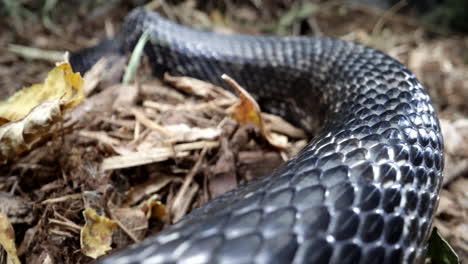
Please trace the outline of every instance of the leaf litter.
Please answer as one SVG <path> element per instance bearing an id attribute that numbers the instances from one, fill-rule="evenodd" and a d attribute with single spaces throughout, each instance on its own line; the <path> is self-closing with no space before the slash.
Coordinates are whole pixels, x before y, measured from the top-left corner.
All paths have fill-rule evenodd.
<path id="1" fill-rule="evenodd" d="M 277 117 L 261 113 L 263 123 L 268 123 L 269 130 L 285 136 L 288 140 L 288 150 L 271 147 L 254 126 L 236 124 L 225 110 L 236 103 L 236 96 L 217 89 L 212 85 L 189 80 L 188 88 L 175 84 L 186 82 L 179 76 L 166 76 L 165 81 L 181 91 L 168 86 L 156 79 L 147 79 L 150 70 L 143 68 L 136 78 L 135 84 L 125 85 L 116 83 L 124 71 L 125 62 L 111 63 L 105 61 L 85 76 L 85 92 L 88 96 L 85 102 L 67 115 L 55 136 L 39 144 L 39 148 L 33 149 L 26 155 L 2 168 L 1 191 L 12 198 L 7 217 L 16 228 L 21 223 L 17 236 L 18 256 L 27 263 L 49 263 L 53 260 L 63 263 L 88 263 L 91 259 L 80 253 L 79 233 L 85 224 L 83 210 L 89 207 L 84 191 L 91 190 L 100 193 L 95 198 L 101 209 L 97 214 L 107 216 L 119 225 L 113 235 L 113 248 L 121 248 L 160 230 L 190 211 L 243 181 L 259 175 L 265 175 L 306 144 L 305 133 Z M 228 7 L 223 13 L 216 9 L 202 11 L 195 9 L 195 1 L 187 0 L 177 5 L 155 6 L 159 11 L 172 13 L 173 18 L 192 23 L 191 17 L 203 28 L 209 28 L 219 32 L 244 32 L 258 34 L 260 30 L 278 30 L 276 26 L 269 27 L 268 23 L 283 14 L 296 17 L 280 29 L 285 33 L 300 33 L 309 27 L 312 32 L 365 43 L 385 51 L 407 65 L 429 89 L 440 115 L 446 142 L 446 177 L 435 222 L 440 234 L 450 242 L 462 260 L 468 257 L 468 206 L 466 200 L 467 157 L 466 124 L 467 69 L 464 52 L 467 42 L 463 37 L 427 37 L 425 30 L 412 20 L 393 14 L 383 14 L 363 8 L 343 8 L 332 2 L 318 5 L 318 9 L 303 17 L 271 3 L 257 10 L 257 6 Z M 0 82 L 18 85 L 18 80 L 11 81 L 11 76 L 33 76 L 40 78 L 45 69 L 44 64 L 36 63 L 37 68 L 26 66 L 14 56 L 0 51 L 0 71 L 5 77 Z M 153 153 L 142 165 L 134 162 L 146 152 Z M 258 28 L 242 26 L 243 22 L 261 21 Z M 72 43 L 91 43 L 79 35 Z M 55 42 L 69 49 L 70 45 L 62 38 Z M 19 68 L 3 66 L 16 61 Z M 4 34 L 0 40 L 9 42 L 9 34 Z M 49 41 L 45 35 L 37 43 Z M 31 78 L 21 82 L 31 83 Z"/>
<path id="2" fill-rule="evenodd" d="M 19 170 L 18 163 L 30 164 L 33 157 L 40 163 L 49 156 L 50 152 L 40 153 L 51 148 L 58 152 L 54 155 L 64 174 L 60 179 L 47 183 L 51 187 L 42 196 L 46 195 L 40 204 L 51 209 L 52 216 L 40 224 L 48 226 L 49 235 L 59 237 L 63 240 L 77 239 L 78 233 L 81 253 L 94 259 L 103 255 L 113 247 L 119 248 L 141 240 L 151 232 L 150 228 L 158 230 L 180 219 L 194 208 L 235 187 L 244 179 L 236 173 L 236 166 L 256 167 L 265 160 L 257 159 L 257 165 L 244 166 L 237 156 L 239 151 L 261 156 L 262 148 L 268 152 L 275 151 L 271 140 L 256 102 L 241 87 L 242 103 L 247 110 L 235 107 L 238 103 L 236 96 L 214 85 L 191 78 L 166 75 L 166 80 L 180 91 L 152 80 L 137 82 L 133 84 L 117 84 L 100 87 L 99 83 L 105 76 L 93 68 L 94 79 L 89 81 L 94 87 L 87 89 L 88 98 L 69 115 L 64 117 L 61 129 L 61 139 L 56 138 L 44 143 L 29 154 L 10 164 L 12 171 Z M 269 116 L 269 124 L 279 123 L 275 127 L 286 127 L 283 132 L 304 138 L 305 133 L 280 119 Z M 93 196 L 99 206 L 89 206 L 89 199 L 80 194 L 67 193 L 80 184 L 84 190 L 96 190 L 103 195 Z M 232 146 L 231 138 L 237 138 L 239 129 L 250 132 L 263 131 L 255 138 L 242 140 L 242 145 Z M 247 111 L 247 117 L 239 123 L 253 121 L 259 128 L 245 127 L 236 123 L 229 115 L 240 116 L 242 111 Z M 71 203 L 77 203 L 74 212 L 78 213 L 82 207 L 83 219 L 78 215 L 71 216 L 66 206 Z M 74 180 L 70 190 L 60 190 L 70 178 Z M 283 158 L 266 160 L 272 162 L 269 168 L 277 167 Z M 95 67 L 105 70 L 99 62 Z M 34 248 L 34 241 L 29 241 L 29 246 Z M 74 142 L 70 145 L 62 145 L 63 142 Z M 94 145 L 94 152 L 86 151 Z M 145 90 L 151 90 L 151 94 L 145 94 Z M 281 148 L 287 148 L 283 140 Z M 70 155 L 71 149 L 78 152 Z M 38 230 L 36 225 L 29 230 Z M 246 171 L 246 175 L 257 175 Z"/>

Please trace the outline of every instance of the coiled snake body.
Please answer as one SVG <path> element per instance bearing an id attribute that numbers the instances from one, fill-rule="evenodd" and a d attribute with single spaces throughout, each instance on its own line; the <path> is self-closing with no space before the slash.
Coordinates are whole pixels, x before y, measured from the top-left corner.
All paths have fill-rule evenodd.
<path id="1" fill-rule="evenodd" d="M 414 263 L 423 257 L 442 181 L 443 159 L 443 142 L 437 117 L 428 95 L 416 78 L 400 63 L 380 52 L 361 45 L 332 39 L 301 37 L 267 37 L 236 35 L 224 35 L 194 30 L 172 23 L 151 12 L 138 9 L 127 16 L 123 31 L 109 48 L 99 47 L 72 55 L 71 62 L 75 69 L 85 69 L 103 53 L 130 50 L 145 30 L 149 30 L 151 39 L 144 49 L 157 73 L 168 72 L 175 74 L 192 76 L 225 86 L 220 77 L 224 72 L 231 76 L 258 98 L 259 102 L 272 102 L 271 110 L 308 129 L 313 117 L 324 120 L 319 134 L 295 157 L 276 170 L 272 175 L 249 183 L 210 202 L 159 234 L 139 244 L 105 259 L 101 263 L 113 264 L 122 263 L 324 263 Z"/>

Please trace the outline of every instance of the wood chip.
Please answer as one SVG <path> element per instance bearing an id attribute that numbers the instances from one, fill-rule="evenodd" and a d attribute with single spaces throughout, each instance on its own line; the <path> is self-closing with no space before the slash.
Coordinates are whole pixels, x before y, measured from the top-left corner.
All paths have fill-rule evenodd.
<path id="1" fill-rule="evenodd" d="M 132 108 L 131 111 L 137 120 L 144 125 L 150 129 L 151 129 L 160 133 L 164 136 L 168 138 L 171 136 L 170 132 L 168 131 L 162 126 L 158 124 L 150 119 L 140 110 L 136 108 Z"/>
<path id="2" fill-rule="evenodd" d="M 173 76 L 167 73 L 164 76 L 164 80 L 176 88 L 193 95 L 199 96 L 206 99 L 211 99 L 220 97 L 219 88 L 217 89 L 215 85 L 201 80 L 189 77 L 181 76 Z M 224 96 L 226 93 L 221 94 Z"/>
<path id="3" fill-rule="evenodd" d="M 128 153 L 124 155 L 120 156 L 116 156 L 104 159 L 100 167 L 102 171 L 126 168 L 138 166 L 167 160 L 170 158 L 178 158 L 188 156 L 190 152 L 184 152 L 186 151 L 176 153 L 173 148 L 167 147 L 163 147 L 159 148 L 155 148 L 147 151 L 142 152 L 138 152 Z"/>
<path id="4" fill-rule="evenodd" d="M 119 145 L 121 143 L 120 140 L 110 137 L 107 133 L 99 131 L 91 131 L 81 130 L 80 132 L 79 130 L 79 135 L 85 137 L 97 140 L 98 142 L 106 144 L 111 146 L 115 145 Z"/>

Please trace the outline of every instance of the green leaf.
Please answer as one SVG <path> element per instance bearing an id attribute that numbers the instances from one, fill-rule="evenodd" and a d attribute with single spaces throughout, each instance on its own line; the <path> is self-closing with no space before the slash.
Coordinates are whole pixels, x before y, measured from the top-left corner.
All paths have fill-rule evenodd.
<path id="1" fill-rule="evenodd" d="M 430 257 L 432 264 L 459 264 L 460 261 L 457 255 L 453 249 L 446 240 L 443 239 L 439 233 L 436 227 L 434 227 L 429 239 L 428 252 L 428 256 Z"/>
<path id="2" fill-rule="evenodd" d="M 150 31 L 148 28 L 141 36 L 136 45 L 133 51 L 128 65 L 124 75 L 123 82 L 125 84 L 129 84 L 134 78 L 138 69 L 146 42 L 149 40 L 149 35 Z"/>

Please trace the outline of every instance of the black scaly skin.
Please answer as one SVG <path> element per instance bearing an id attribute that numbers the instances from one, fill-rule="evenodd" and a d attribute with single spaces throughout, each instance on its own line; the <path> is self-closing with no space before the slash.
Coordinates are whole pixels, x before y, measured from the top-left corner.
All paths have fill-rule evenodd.
<path id="1" fill-rule="evenodd" d="M 122 51 L 129 50 L 146 29 L 150 29 L 151 43 L 144 48 L 158 74 L 167 71 L 173 74 L 192 76 L 225 86 L 220 77 L 222 73 L 227 73 L 262 101 L 275 102 L 275 112 L 309 129 L 313 117 L 325 120 L 318 136 L 314 138 L 302 152 L 274 172 L 271 176 L 251 182 L 212 201 L 154 237 L 103 260 L 104 264 L 135 263 L 153 264 L 160 263 L 296 263 L 375 263 L 380 264 L 413 263 L 423 258 L 442 180 L 443 158 L 443 142 L 437 117 L 428 95 L 422 86 L 404 66 L 382 53 L 361 45 L 332 39 L 301 37 L 266 37 L 216 34 L 198 31 L 174 24 L 153 13 L 138 8 L 126 18 L 123 32 L 117 40 Z M 72 56 L 72 64 L 80 69 L 87 58 L 77 53 Z"/>

